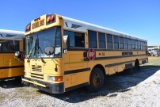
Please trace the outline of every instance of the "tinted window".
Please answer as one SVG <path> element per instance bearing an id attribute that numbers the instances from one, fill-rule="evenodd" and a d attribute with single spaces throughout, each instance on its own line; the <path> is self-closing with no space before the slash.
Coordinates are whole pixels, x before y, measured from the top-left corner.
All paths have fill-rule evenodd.
<path id="1" fill-rule="evenodd" d="M 118 47 L 119 43 L 118 36 L 114 36 L 114 49 L 119 49 L 119 45 Z"/>
<path id="2" fill-rule="evenodd" d="M 9 40 L 0 40 L 0 52 L 12 52 L 19 51 L 19 41 Z"/>
<path id="3" fill-rule="evenodd" d="M 112 36 L 113 35 L 107 34 L 107 48 L 109 49 L 113 49 Z"/>
<path id="4" fill-rule="evenodd" d="M 124 38 L 124 49 L 128 49 L 128 39 L 126 38 Z"/>
<path id="5" fill-rule="evenodd" d="M 69 46 L 72 47 L 84 47 L 84 33 L 80 33 L 68 31 L 65 30 L 64 33 L 64 35 L 68 35 L 69 37 L 69 42 L 70 40 Z"/>
<path id="6" fill-rule="evenodd" d="M 105 38 L 105 34 L 103 33 L 98 33 L 99 46 L 99 48 L 106 48 Z"/>
<path id="7" fill-rule="evenodd" d="M 122 37 L 120 37 L 120 49 L 124 49 L 124 38 Z"/>
<path id="8" fill-rule="evenodd" d="M 131 39 L 128 39 L 128 49 L 132 49 L 132 43 Z"/>
<path id="9" fill-rule="evenodd" d="M 132 49 L 136 49 L 136 44 L 135 46 L 136 42 L 135 40 L 132 40 Z"/>
<path id="10" fill-rule="evenodd" d="M 97 33 L 93 31 L 88 30 L 88 36 L 89 48 L 97 48 L 97 36 L 96 35 Z"/>
<path id="11" fill-rule="evenodd" d="M 138 49 L 138 41 L 136 39 L 135 44 L 135 49 Z"/>
<path id="12" fill-rule="evenodd" d="M 141 50 L 145 50 L 145 46 L 146 48 L 145 43 L 145 42 L 141 42 Z"/>
<path id="13" fill-rule="evenodd" d="M 70 41 L 69 46 L 71 47 L 75 47 L 75 39 L 74 32 L 68 31 L 65 30 L 64 33 L 64 35 L 68 35 L 69 37 L 69 43 Z"/>
<path id="14" fill-rule="evenodd" d="M 140 41 L 138 41 L 137 48 L 139 51 L 141 48 Z"/>

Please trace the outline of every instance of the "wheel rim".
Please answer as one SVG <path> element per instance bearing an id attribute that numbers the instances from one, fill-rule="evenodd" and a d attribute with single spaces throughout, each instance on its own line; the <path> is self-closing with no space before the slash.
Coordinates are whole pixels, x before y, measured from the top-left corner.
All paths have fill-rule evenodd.
<path id="1" fill-rule="evenodd" d="M 101 78 L 99 74 L 97 73 L 96 73 L 93 79 L 93 84 L 96 88 L 97 87 L 101 85 Z"/>

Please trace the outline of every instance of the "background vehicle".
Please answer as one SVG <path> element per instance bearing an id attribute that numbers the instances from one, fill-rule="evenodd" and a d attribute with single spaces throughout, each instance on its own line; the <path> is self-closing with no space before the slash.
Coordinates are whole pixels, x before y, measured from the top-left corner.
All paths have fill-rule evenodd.
<path id="1" fill-rule="evenodd" d="M 148 51 L 149 55 L 152 56 L 159 56 L 160 54 L 160 53 L 159 49 L 155 48 L 149 48 Z"/>
<path id="2" fill-rule="evenodd" d="M 135 68 L 139 69 L 139 65 L 148 62 L 147 49 L 147 41 L 139 38 L 134 37 L 130 35 L 106 28 L 92 24 L 70 18 L 62 16 L 55 14 L 47 14 L 37 18 L 32 21 L 26 26 L 26 30 L 25 34 L 26 38 L 25 51 L 25 74 L 23 79 L 22 79 L 25 84 L 30 84 L 37 87 L 41 90 L 51 93 L 57 94 L 72 90 L 80 87 L 85 86 L 91 91 L 96 91 L 103 87 L 104 81 L 104 75 L 110 75 L 114 74 L 118 72 L 122 72 L 124 69 Z"/>
<path id="3" fill-rule="evenodd" d="M 24 75 L 24 68 L 23 63 L 20 62 L 14 58 L 15 51 L 23 51 L 23 44 L 24 32 L 16 31 L 12 30 L 8 30 L 0 29 L 0 80 L 3 80 L 11 78 L 20 79 L 21 76 Z"/>

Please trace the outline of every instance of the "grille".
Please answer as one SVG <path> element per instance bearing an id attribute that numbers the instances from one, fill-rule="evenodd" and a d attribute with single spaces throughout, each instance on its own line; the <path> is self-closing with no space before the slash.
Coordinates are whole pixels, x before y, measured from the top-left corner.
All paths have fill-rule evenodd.
<path id="1" fill-rule="evenodd" d="M 44 78 L 43 74 L 41 74 L 31 73 L 31 77 L 38 79 L 44 79 Z"/>
<path id="2" fill-rule="evenodd" d="M 32 65 L 32 71 L 35 72 L 42 72 L 42 66 L 38 65 L 39 66 Z"/>

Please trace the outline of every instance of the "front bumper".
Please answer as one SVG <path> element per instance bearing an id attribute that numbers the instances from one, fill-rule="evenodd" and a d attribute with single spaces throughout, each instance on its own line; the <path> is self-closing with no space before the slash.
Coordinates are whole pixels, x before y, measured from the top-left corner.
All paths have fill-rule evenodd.
<path id="1" fill-rule="evenodd" d="M 64 93 L 64 83 L 50 83 L 37 80 L 24 77 L 23 79 L 22 77 L 22 82 L 27 85 L 30 85 L 39 89 L 40 90 L 53 94 L 59 94 Z"/>

